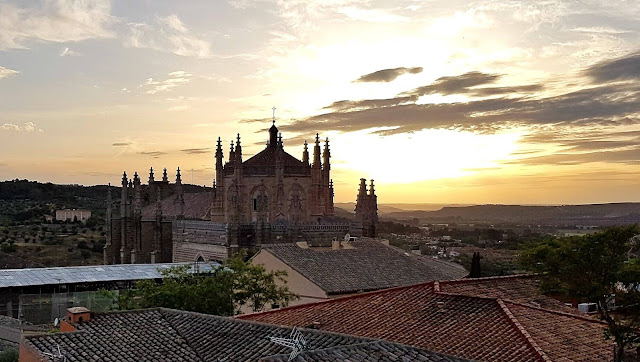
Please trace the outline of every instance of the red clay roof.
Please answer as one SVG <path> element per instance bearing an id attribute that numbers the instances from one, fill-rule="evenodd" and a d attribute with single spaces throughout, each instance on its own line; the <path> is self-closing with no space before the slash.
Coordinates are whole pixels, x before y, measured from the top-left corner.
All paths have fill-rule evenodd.
<path id="1" fill-rule="evenodd" d="M 366 337 L 378 338 L 414 346 L 469 359 L 487 361 L 532 361 L 565 360 L 598 361 L 612 356 L 611 343 L 603 339 L 603 324 L 592 319 L 501 299 L 510 295 L 506 285 L 514 286 L 514 296 L 521 295 L 520 300 L 526 300 L 523 290 L 528 288 L 517 288 L 518 284 L 534 280 L 530 276 L 520 277 L 486 278 L 461 282 L 433 282 L 390 289 L 238 317 L 244 319 L 288 326 L 314 326 L 323 330 Z M 500 297 L 485 297 L 474 295 L 488 293 L 488 286 L 495 282 L 498 287 Z M 463 284 L 464 292 L 471 295 L 458 295 L 445 292 L 456 288 Z M 472 286 L 476 282 L 480 287 L 474 292 Z M 437 291 L 444 284 L 445 291 Z"/>

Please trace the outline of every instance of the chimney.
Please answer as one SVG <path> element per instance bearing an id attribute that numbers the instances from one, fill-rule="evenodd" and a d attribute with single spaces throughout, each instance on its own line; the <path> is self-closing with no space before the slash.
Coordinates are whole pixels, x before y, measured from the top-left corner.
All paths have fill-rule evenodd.
<path id="1" fill-rule="evenodd" d="M 339 250 L 340 248 L 340 241 L 338 240 L 333 240 L 332 243 L 332 250 Z"/>
<path id="2" fill-rule="evenodd" d="M 67 309 L 66 318 L 60 322 L 60 328 L 61 332 L 71 332 L 76 330 L 75 324 L 90 321 L 91 319 L 91 314 L 90 310 L 84 307 L 73 307 Z"/>

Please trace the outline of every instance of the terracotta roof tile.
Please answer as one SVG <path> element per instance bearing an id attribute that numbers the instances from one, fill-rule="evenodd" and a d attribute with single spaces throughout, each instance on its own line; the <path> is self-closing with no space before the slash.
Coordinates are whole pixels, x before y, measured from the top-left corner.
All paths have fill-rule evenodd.
<path id="1" fill-rule="evenodd" d="M 592 319 L 558 311 L 535 307 L 530 299 L 547 301 L 530 287 L 535 284 L 535 278 L 530 276 L 472 279 L 462 281 L 425 283 L 407 287 L 396 288 L 243 316 L 237 318 L 290 326 L 314 325 L 324 330 L 373 338 L 379 338 L 465 358 L 486 361 L 602 360 L 612 357 L 611 344 L 603 340 L 602 324 Z M 500 299 L 512 296 L 524 303 L 518 303 Z M 515 286 L 512 291 L 508 290 L 507 285 Z M 521 288 L 516 287 L 518 283 L 524 284 Z M 452 290 L 462 294 L 451 294 Z M 491 286 L 498 288 L 492 292 Z"/>

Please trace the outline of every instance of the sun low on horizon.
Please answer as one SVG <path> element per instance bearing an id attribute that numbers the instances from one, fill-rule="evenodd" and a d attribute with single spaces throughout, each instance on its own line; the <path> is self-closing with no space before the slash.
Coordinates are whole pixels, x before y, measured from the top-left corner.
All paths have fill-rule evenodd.
<path id="1" fill-rule="evenodd" d="M 0 1 L 0 180 L 23 179 L 72 184 L 118 184 L 123 171 L 140 173 L 144 181 L 150 168 L 182 169 L 184 182 L 210 186 L 215 176 L 214 151 L 219 136 L 227 159 L 231 141 L 241 134 L 244 160 L 264 149 L 273 119 L 282 132 L 285 150 L 301 160 L 305 140 L 312 146 L 318 133 L 322 145 L 329 138 L 336 203 L 354 201 L 360 178 L 374 179 L 380 203 L 438 203 L 571 204 L 640 201 L 640 22 L 640 2 L 585 1 L 489 0 L 474 1 L 360 0 L 305 1 L 301 0 L 245 0 L 141 2 L 90 0 L 84 1 Z"/>

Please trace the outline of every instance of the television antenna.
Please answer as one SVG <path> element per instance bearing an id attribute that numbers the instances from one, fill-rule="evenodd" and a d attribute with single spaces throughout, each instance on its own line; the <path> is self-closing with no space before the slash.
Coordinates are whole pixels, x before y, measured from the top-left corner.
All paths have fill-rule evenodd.
<path id="1" fill-rule="evenodd" d="M 272 337 L 268 337 L 270 341 L 279 345 L 292 349 L 292 352 L 290 353 L 288 361 L 291 361 L 297 357 L 302 351 L 306 349 L 307 344 L 301 332 L 295 326 L 290 334 L 289 338 Z"/>
<path id="2" fill-rule="evenodd" d="M 62 362 L 66 362 L 67 360 L 66 356 L 64 356 L 61 352 L 60 345 L 56 343 L 57 351 L 53 350 L 53 352 L 43 352 L 43 354 L 47 356 L 52 358 L 52 360 L 56 360 L 56 359 Z"/>

